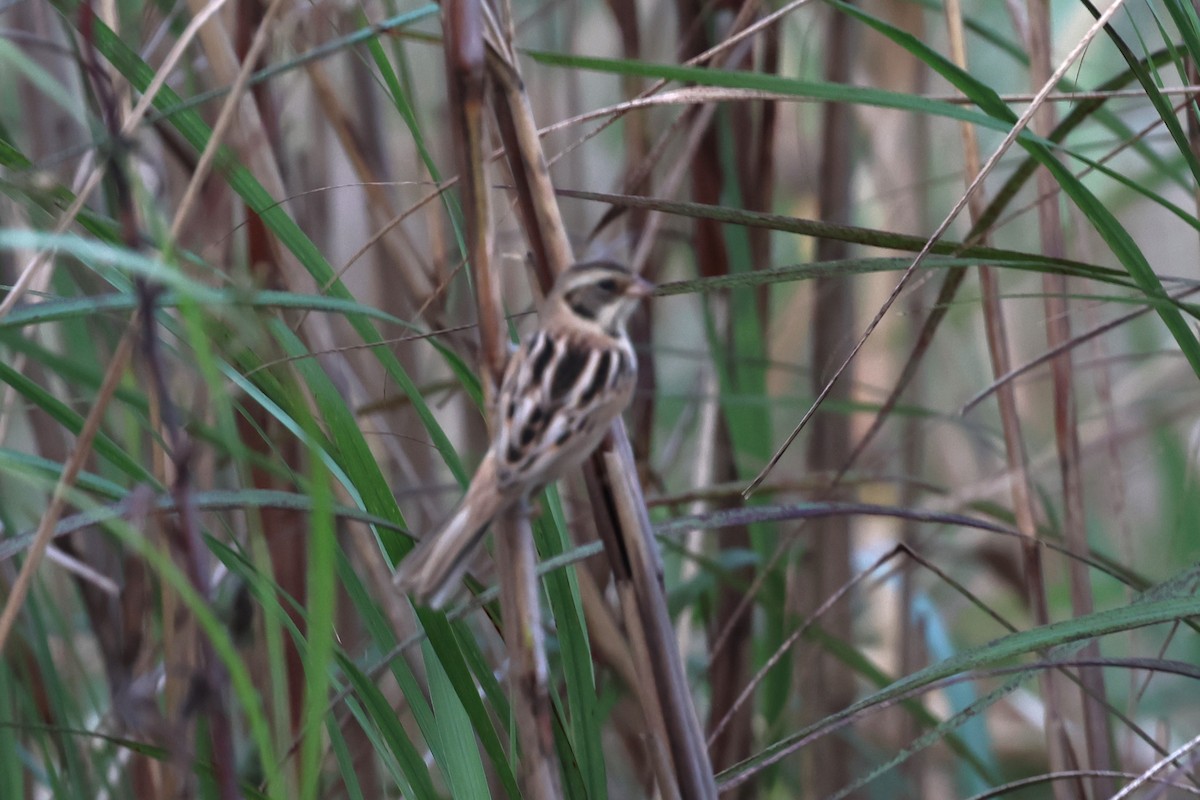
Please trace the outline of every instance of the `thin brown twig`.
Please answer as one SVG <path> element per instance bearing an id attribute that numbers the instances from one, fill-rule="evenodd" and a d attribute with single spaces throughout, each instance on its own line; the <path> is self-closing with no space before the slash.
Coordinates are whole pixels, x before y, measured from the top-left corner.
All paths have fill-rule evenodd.
<path id="1" fill-rule="evenodd" d="M 791 649 L 809 628 L 852 589 L 906 549 L 903 545 L 898 544 L 881 556 L 869 567 L 838 588 L 833 594 L 823 600 L 817 608 L 780 643 L 747 684 L 723 716 L 710 731 L 708 741 L 711 744 L 729 722 L 739 707 L 745 703 L 770 671 Z"/>
<path id="2" fill-rule="evenodd" d="M 1140 773 L 1112 770 L 1065 770 L 1040 774 L 1008 782 L 966 799 L 969 800 L 990 800 L 1010 795 L 1018 790 L 1049 782 L 1063 780 L 1078 783 L 1080 778 L 1138 778 Z M 1150 781 L 1158 785 L 1183 791 L 1196 796 L 1200 796 L 1200 790 L 1168 779 L 1151 778 Z"/>
<path id="3" fill-rule="evenodd" d="M 959 414 L 966 415 L 970 413 L 984 400 L 993 393 L 999 391 L 1002 386 L 1037 368 L 1062 353 L 1072 350 L 1087 341 L 1107 333 L 1132 321 L 1154 310 L 1155 305 L 1149 304 L 1094 327 L 1088 331 L 1074 335 L 1069 339 L 1049 348 L 1035 358 L 1009 370 L 993 380 L 991 384 L 973 396 L 959 408 Z M 1200 287 L 1191 287 L 1169 295 L 1172 300 L 1181 300 L 1200 291 Z"/>
<path id="4" fill-rule="evenodd" d="M 168 240 L 173 242 L 178 240 L 184 223 L 196 202 L 223 140 L 233 124 L 238 107 L 242 100 L 259 57 L 270 39 L 273 18 L 281 12 L 284 6 L 283 0 L 271 0 L 228 96 L 222 107 L 209 139 L 189 180 L 172 220 Z"/>
<path id="5" fill-rule="evenodd" d="M 150 107 L 159 90 L 164 86 L 173 70 L 200 29 L 224 4 L 226 0 L 211 0 L 192 19 L 172 48 L 140 99 L 121 126 L 120 135 L 127 135 L 133 132 Z M 0 318 L 6 316 L 17 304 L 38 273 L 54 254 L 52 249 L 37 254 L 26 265 L 0 305 Z M 67 209 L 55 224 L 54 234 L 63 234 L 73 223 L 102 179 L 106 167 L 103 162 L 96 166 Z"/>
<path id="6" fill-rule="evenodd" d="M 974 670 L 949 676 L 907 689 L 868 706 L 858 703 L 809 728 L 787 741 L 786 745 L 773 747 L 770 753 L 756 757 L 752 766 L 745 763 L 726 770 L 718 779 L 720 790 L 724 793 L 752 779 L 755 774 L 772 766 L 819 739 L 837 732 L 870 716 L 925 694 L 966 682 L 1013 675 L 1021 676 L 1038 671 L 1090 666 L 1125 667 L 1144 670 L 1151 666 L 1148 659 L 1097 658 L 1071 658 L 1039 661 L 1023 665 Z M 1167 666 L 1179 673 L 1191 677 L 1196 675 L 1194 665 L 1178 662 L 1168 662 Z M 942 723 L 940 727 L 951 725 L 968 713 L 973 717 L 976 712 L 967 710 Z M 933 740 L 928 733 L 917 740 L 921 746 L 928 746 Z M 1002 687 L 991 694 L 1009 691 L 1006 687 Z"/>

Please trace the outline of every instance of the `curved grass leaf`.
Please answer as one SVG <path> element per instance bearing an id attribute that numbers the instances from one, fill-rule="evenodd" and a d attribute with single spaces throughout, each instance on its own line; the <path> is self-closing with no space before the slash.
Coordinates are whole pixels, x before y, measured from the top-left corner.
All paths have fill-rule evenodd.
<path id="1" fill-rule="evenodd" d="M 222 148 L 217 161 L 230 186 L 308 271 L 320 286 L 326 286 L 334 297 L 349 301 L 354 299 L 317 247 L 251 173 L 237 162 L 227 148 Z M 465 485 L 467 477 L 460 460 L 417 388 L 369 319 L 357 314 L 348 316 L 348 321 L 391 377 L 406 395 L 454 476 Z M 93 22 L 91 32 L 97 49 L 138 91 L 145 91 L 153 76 L 153 70 L 99 19 Z M 211 129 L 191 110 L 172 114 L 170 122 L 196 151 L 203 151 L 211 137 Z M 155 107 L 163 110 L 180 104 L 179 96 L 165 86 L 153 100 Z"/>
<path id="2" fill-rule="evenodd" d="M 1016 139 L 1035 159 L 1051 173 L 1062 189 L 1075 203 L 1146 295 L 1160 301 L 1168 298 L 1159 278 L 1131 236 L 1107 207 L 1060 162 L 1046 141 L 1022 135 Z M 946 59 L 910 34 L 838 0 L 826 0 L 844 12 L 863 22 L 915 55 L 982 108 L 1011 125 L 1017 123 L 1017 117 L 992 89 Z M 1156 310 L 1188 361 L 1194 373 L 1200 378 L 1200 341 L 1176 308 L 1159 305 Z M 1127 61 L 1159 111 L 1180 148 L 1190 153 L 1186 140 L 1166 102 L 1156 88 L 1147 87 L 1151 82 L 1140 73 L 1137 59 L 1130 57 Z M 1200 180 L 1200 166 L 1193 155 L 1188 162 L 1195 166 L 1195 174 Z"/>
<path id="3" fill-rule="evenodd" d="M 1001 663 L 1029 654 L 1106 635 L 1179 620 L 1200 614 L 1200 596 L 1186 596 L 1144 602 L 1079 617 L 1006 636 L 989 644 L 974 648 L 902 678 L 881 691 L 876 692 L 844 709 L 773 744 L 754 757 L 718 774 L 718 785 L 722 791 L 730 790 L 757 772 L 789 754 L 819 731 L 881 703 L 899 698 L 915 690 L 947 677 Z"/>

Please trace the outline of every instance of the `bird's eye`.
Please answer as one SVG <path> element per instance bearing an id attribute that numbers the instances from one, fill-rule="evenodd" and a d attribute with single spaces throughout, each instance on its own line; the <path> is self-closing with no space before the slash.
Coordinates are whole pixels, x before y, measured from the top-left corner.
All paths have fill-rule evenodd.
<path id="1" fill-rule="evenodd" d="M 603 279 L 597 283 L 598 288 L 605 292 L 614 294 L 618 292 L 617 282 L 613 279 Z"/>

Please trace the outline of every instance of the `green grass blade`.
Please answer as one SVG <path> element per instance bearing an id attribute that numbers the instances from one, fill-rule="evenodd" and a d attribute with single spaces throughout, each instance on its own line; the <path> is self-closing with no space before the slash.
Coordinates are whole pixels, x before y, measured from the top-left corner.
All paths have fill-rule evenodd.
<path id="1" fill-rule="evenodd" d="M 576 572 L 573 567 L 548 573 L 543 580 L 554 622 L 567 698 L 566 724 L 570 731 L 568 745 L 572 752 L 562 754 L 564 770 L 580 772 L 580 779 L 589 800 L 600 800 L 607 797 L 607 778 L 601 742 L 601 721 L 590 641 Z M 543 559 L 563 554 L 571 548 L 565 516 L 557 492 L 547 493 L 550 515 L 541 517 L 533 527 L 538 550 Z"/>
<path id="2" fill-rule="evenodd" d="M 472 721 L 458 698 L 458 688 L 441 667 L 428 641 L 422 645 L 428 670 L 431 697 L 437 723 L 437 734 L 440 740 L 441 768 L 453 797 L 487 797 L 489 793 L 487 782 L 472 726 Z"/>
<path id="3" fill-rule="evenodd" d="M 351 301 L 353 297 L 312 241 L 247 169 L 237 163 L 228 149 L 222 148 L 217 161 L 228 184 L 262 220 L 321 286 L 325 287 L 335 297 Z M 370 321 L 360 315 L 351 315 L 347 319 L 376 358 L 409 399 L 431 438 L 457 480 L 465 485 L 467 477 L 455 451 L 425 402 L 420 392 Z M 91 31 L 97 49 L 138 91 L 145 91 L 153 76 L 153 70 L 131 50 L 102 21 L 95 20 Z M 193 110 L 171 114 L 170 122 L 197 152 L 206 148 L 212 132 Z M 164 110 L 180 104 L 180 98 L 168 88 L 163 88 L 153 100 L 155 107 Z"/>
<path id="4" fill-rule="evenodd" d="M 836 723 L 882 702 L 894 699 L 935 681 L 968 671 L 999 664 L 1024 655 L 1085 640 L 1166 622 L 1172 622 L 1200 614 L 1200 596 L 1186 596 L 1148 601 L 1079 617 L 1006 636 L 989 644 L 974 648 L 902 678 L 880 692 L 876 692 L 817 724 L 796 732 L 768 747 L 754 757 L 727 770 L 718 776 L 719 785 L 726 790 L 741 776 L 772 763 L 820 727 Z"/>

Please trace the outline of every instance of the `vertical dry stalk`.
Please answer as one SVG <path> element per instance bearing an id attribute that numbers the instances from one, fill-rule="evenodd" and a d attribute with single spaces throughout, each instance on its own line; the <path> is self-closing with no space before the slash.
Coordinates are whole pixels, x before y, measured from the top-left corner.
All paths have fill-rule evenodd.
<path id="1" fill-rule="evenodd" d="M 483 122 L 486 91 L 486 66 L 483 10 L 480 0 L 448 0 L 444 6 L 445 54 L 450 103 L 463 202 L 470 263 L 475 280 L 480 327 L 485 393 L 490 408 L 502 375 L 507 354 L 506 336 L 497 268 L 490 258 L 490 225 L 486 162 L 483 144 Z M 545 646 L 535 570 L 536 558 L 526 507 L 520 506 L 505 512 L 495 523 L 496 558 L 503 568 L 498 570 L 505 641 L 509 656 L 511 696 L 521 750 L 520 767 L 522 791 L 533 800 L 553 800 L 561 796 L 554 748 Z"/>
<path id="2" fill-rule="evenodd" d="M 1071 351 L 1065 350 L 1051 361 L 1055 427 L 1064 502 L 1063 520 L 1065 540 L 1071 551 L 1081 556 L 1088 552 L 1085 522 L 1081 460 Z M 1108 717 L 1104 709 L 1105 683 L 1100 668 L 1080 668 L 1084 722 L 1088 769 L 1108 771 L 1113 768 Z M 1037 174 L 1039 228 L 1043 255 L 1056 258 L 1065 256 L 1057 186 L 1050 172 L 1043 168 Z M 1049 0 L 1028 0 L 1031 81 L 1035 91 L 1047 82 L 1051 74 L 1051 38 Z M 1064 276 L 1046 272 L 1043 277 L 1048 345 L 1053 349 L 1064 345 L 1071 340 L 1070 314 L 1067 299 L 1068 286 Z M 1080 559 L 1069 559 L 1068 566 L 1072 611 L 1077 616 L 1091 614 L 1094 607 L 1088 567 Z M 1035 133 L 1045 136 L 1054 128 L 1054 111 L 1051 105 L 1043 104 L 1032 119 Z M 1109 795 L 1116 784 L 1109 778 L 1097 778 L 1094 783 L 1098 794 Z M 1093 640 L 1083 647 L 1082 658 L 1099 658 L 1099 644 Z"/>
<path id="3" fill-rule="evenodd" d="M 797 617 L 804 619 L 851 580 L 852 534 L 848 516 L 834 516 L 811 522 L 811 548 L 788 583 L 799 586 Z M 854 125 L 852 106 L 828 102 L 823 108 L 818 217 L 828 223 L 848 224 L 851 219 Z M 839 349 L 854 336 L 855 316 L 854 285 L 843 277 L 817 279 L 814 283 L 811 328 L 812 390 L 819 392 L 839 362 Z M 851 672 L 832 654 L 820 652 L 802 660 L 804 670 L 797 690 L 804 701 L 804 720 L 813 722 L 843 709 L 853 701 L 855 689 Z M 853 780 L 854 751 L 843 737 L 824 737 L 807 750 L 807 784 L 812 797 L 831 795 Z M 813 474 L 831 473 L 844 463 L 851 448 L 849 416 L 837 412 L 816 414 L 806 455 L 806 469 Z M 835 84 L 849 84 L 855 56 L 854 28 L 847 14 L 831 13 L 825 39 L 825 80 Z M 849 632 L 853 625 L 850 605 L 842 602 L 828 612 L 825 625 L 829 631 Z M 816 247 L 817 262 L 848 258 L 849 246 L 843 242 L 821 238 Z M 835 402 L 850 400 L 850 375 L 845 375 L 828 396 Z M 834 500 L 833 490 L 813 499 Z"/>
<path id="4" fill-rule="evenodd" d="M 386 184 L 369 158 L 364 146 L 374 131 L 370 125 L 356 127 L 344 96 L 321 64 L 314 62 L 304 65 L 315 99 L 341 146 L 341 152 L 348 158 L 365 194 L 364 200 L 372 222 L 380 230 L 386 230 L 395 234 L 382 236 L 378 242 L 383 251 L 382 262 L 392 267 L 388 272 L 389 278 L 399 282 L 398 289 L 389 293 L 396 299 L 405 301 L 404 311 L 409 314 L 417 304 L 431 295 L 433 288 L 430 270 L 418 244 L 412 240 L 405 225 L 389 225 L 398 215 L 385 188 Z M 403 251 L 395 243 L 397 237 L 406 245 Z M 349 98 L 349 103 L 358 104 L 362 98 Z M 460 107 L 456 102 L 451 105 L 457 111 Z M 361 69 L 360 61 L 354 64 Z"/>
<path id="5" fill-rule="evenodd" d="M 144 278 L 137 278 L 134 283 L 140 326 L 140 356 L 148 378 L 147 392 L 157 417 L 153 426 L 160 431 L 169 456 L 162 482 L 168 486 L 177 510 L 177 518 L 167 523 L 175 551 L 182 562 L 182 568 L 197 596 L 207 602 L 211 600 L 208 551 L 203 542 L 199 513 L 193 501 L 195 478 L 195 449 L 169 389 L 168 369 L 159 337 L 157 314 L 163 287 Z M 233 725 L 228 700 L 228 675 L 210 640 L 197 626 L 192 630 L 196 670 L 190 677 L 192 692 L 202 698 L 202 707 L 206 713 L 214 774 L 220 797 L 229 800 L 241 796 L 236 773 Z M 111 172 L 124 230 L 125 245 L 136 250 L 140 238 L 126 165 L 117 160 Z M 204 156 L 213 153 L 218 138 L 215 133 Z M 185 215 L 187 204 L 182 202 L 176 222 Z M 203 174 L 193 175 L 191 186 L 197 186 Z"/>
<path id="6" fill-rule="evenodd" d="M 755 569 L 748 565 L 724 574 L 716 591 L 714 611 L 707 632 L 710 649 L 709 680 L 711 695 L 708 731 L 731 710 L 734 716 L 723 731 L 710 738 L 710 757 L 716 770 L 728 768 L 752 756 L 754 713 L 750 704 L 734 709 L 735 698 L 750 678 L 753 631 L 753 617 L 741 612 L 745 588 L 753 582 Z M 713 398 L 713 410 L 704 418 L 711 423 L 711 482 L 695 481 L 696 486 L 735 482 L 738 478 L 734 441 L 727 417 Z M 739 164 L 739 178 L 744 184 L 742 195 L 747 207 L 765 211 L 772 182 L 768 175 L 757 172 L 772 160 L 746 140 L 737 143 L 737 152 L 748 154 L 755 162 Z M 726 530 L 718 541 L 723 551 L 752 550 L 749 526 L 739 525 Z M 769 240 L 766 230 L 752 229 L 749 233 L 753 268 L 762 269 L 767 267 Z M 733 329 L 728 314 L 730 298 L 726 295 L 713 298 L 714 318 L 719 309 L 725 312 L 723 321 L 714 327 L 724 341 L 727 352 L 733 352 Z M 704 511 L 743 506 L 746 499 L 733 495 L 715 503 L 700 504 Z M 765 335 L 770 319 L 766 292 L 759 293 L 759 320 Z M 758 792 L 754 782 L 746 782 L 733 793 L 734 798 L 753 798 Z M 716 398 L 721 393 L 714 374 L 710 371 L 711 390 L 701 392 L 701 396 Z M 736 124 L 733 130 L 753 138 L 754 125 Z M 766 141 L 758 140 L 763 149 L 770 149 L 769 134 L 764 134 Z M 710 644 L 718 637 L 723 637 L 723 646 L 717 649 Z M 698 532 L 697 538 L 712 540 Z M 772 114 L 764 109 L 763 118 Z"/>
<path id="7" fill-rule="evenodd" d="M 1038 625 L 1048 624 L 1049 618 L 1041 550 L 1037 540 L 1036 515 L 1028 471 L 1028 464 L 1013 384 L 1007 380 L 996 387 L 1012 498 L 1017 527 L 1024 537 L 1021 546 L 1027 602 Z M 980 265 L 979 269 L 986 337 L 994 376 L 998 378 L 1010 372 L 1011 363 L 1006 326 L 997 275 L 992 267 Z M 1050 769 L 1057 772 L 1066 769 L 1066 743 L 1059 700 L 1058 682 L 1053 672 L 1047 671 L 1039 675 L 1045 707 L 1047 750 Z M 959 66 L 966 68 L 967 60 L 959 0 L 947 0 L 946 11 L 952 60 Z M 978 144 L 973 127 L 964 123 L 961 127 L 964 148 L 965 178 L 968 187 L 981 171 Z M 968 198 L 968 210 L 973 224 L 978 223 L 984 212 L 984 197 L 977 192 Z M 1067 782 L 1054 782 L 1055 794 L 1068 790 Z M 991 238 L 984 231 L 979 238 L 979 244 L 987 244 Z"/>
<path id="8" fill-rule="evenodd" d="M 511 42 L 501 42 L 493 48 L 494 58 L 489 59 L 490 74 L 495 86 L 495 110 L 499 129 L 516 189 L 517 200 L 523 223 L 523 229 L 529 241 L 534 261 L 534 267 L 543 290 L 548 290 L 557 274 L 570 266 L 574 257 L 553 189 L 532 110 Z"/>
<path id="9" fill-rule="evenodd" d="M 637 464 L 648 463 L 657 394 L 653 352 L 639 352 L 639 367 L 636 386 L 629 413 L 631 433 Z M 649 173 L 640 170 L 639 165 L 645 164 L 651 149 L 651 137 L 646 115 L 637 113 L 624 116 L 624 149 L 625 171 L 623 182 L 625 194 L 646 194 L 650 188 Z M 612 19 L 620 34 L 623 58 L 633 60 L 643 58 L 637 4 L 635 0 L 608 0 Z M 643 313 L 637 315 L 631 320 L 629 332 L 635 345 L 649 341 L 654 319 L 654 308 L 647 304 Z M 625 231 L 629 241 L 638 242 L 647 228 L 649 212 L 636 208 L 625 213 Z M 643 92 L 645 81 L 640 76 L 630 74 L 621 76 L 621 97 L 637 97 Z M 647 259 L 643 276 L 654 282 L 658 277 L 658 270 L 654 268 L 655 259 Z M 609 218 L 606 214 L 592 232 L 598 234 Z M 634 262 L 631 266 L 636 272 L 642 266 Z"/>
<path id="10" fill-rule="evenodd" d="M 903 199 L 889 204 L 883 214 L 887 229 L 915 234 L 928 229 L 929 194 L 920 190 L 930 173 L 930 119 L 894 109 L 866 108 L 859 110 L 864 124 L 862 134 L 870 143 L 869 168 L 876 195 L 890 194 Z M 882 624 L 877 626 L 892 654 L 899 675 L 913 674 L 928 662 L 926 630 L 913 610 L 919 596 L 918 574 L 910 561 L 898 568 L 899 587 L 871 603 Z M 873 41 L 859 50 L 870 85 L 910 95 L 925 94 L 930 70 L 925 63 L 898 47 L 876 45 Z M 899 466 L 903 475 L 921 475 L 929 444 L 928 427 L 915 417 L 907 416 L 898 421 Z M 921 39 L 926 39 L 925 11 L 918 6 L 886 0 L 866 0 L 864 10 Z M 876 725 L 885 746 L 897 750 L 918 737 L 921 724 L 908 708 L 899 707 L 886 711 Z M 914 753 L 901 767 L 917 796 L 927 796 L 937 775 L 933 752 Z M 928 287 L 914 287 L 905 297 L 907 331 L 919 336 L 921 319 L 932 298 Z M 912 549 L 918 547 L 922 526 L 914 520 L 905 520 L 886 536 L 900 542 Z M 928 402 L 929 366 L 920 373 L 925 379 L 905 387 L 904 395 L 910 405 L 920 406 Z M 919 505 L 923 492 L 915 483 L 905 481 L 897 489 L 898 506 L 908 508 Z M 889 354 L 881 354 L 861 367 L 872 376 L 889 374 L 896 368 Z M 883 282 L 871 281 L 870 290 L 887 290 Z M 858 452 L 864 447 L 861 439 L 854 451 Z"/>
<path id="11" fill-rule="evenodd" d="M 591 463 L 595 467 L 604 467 L 588 480 L 593 506 L 600 521 L 598 526 L 608 554 L 639 668 L 649 673 L 647 691 L 656 701 L 656 707 L 645 709 L 654 726 L 660 726 L 672 765 L 674 780 L 659 784 L 664 797 L 674 794 L 686 799 L 717 798 L 716 788 L 709 756 L 690 694 L 690 688 L 666 607 L 661 565 L 636 472 L 629 468 L 633 454 L 622 424 L 616 422 L 609 440 L 611 447 L 600 451 Z"/>
<path id="12" fill-rule="evenodd" d="M 709 757 L 717 770 L 728 768 L 751 756 L 753 744 L 753 705 L 735 706 L 739 694 L 750 678 L 753 629 L 753 615 L 740 613 L 744 589 L 754 578 L 754 569 L 748 565 L 724 576 L 717 590 L 713 615 L 707 630 L 710 652 L 708 676 L 711 694 L 708 728 L 710 735 Z M 733 442 L 726 419 L 718 407 L 704 416 L 711 423 L 713 483 L 728 483 L 738 478 L 733 456 Z M 724 533 L 720 541 L 724 548 L 749 550 L 751 546 L 749 527 L 737 526 Z M 755 783 L 749 782 L 737 790 L 734 797 L 749 798 L 755 795 Z M 729 508 L 740 506 L 743 499 L 734 497 L 719 503 L 716 507 Z M 722 731 L 717 731 L 715 726 L 731 714 L 731 719 Z M 711 644 L 721 637 L 722 645 L 718 648 Z M 704 511 L 714 510 L 710 503 Z"/>
<path id="13" fill-rule="evenodd" d="M 649 747 L 648 757 L 657 780 L 659 793 L 668 800 L 678 800 L 682 796 L 673 755 L 669 750 L 671 724 L 667 718 L 666 708 L 667 700 L 661 693 L 659 680 L 643 678 L 654 675 L 655 659 L 651 644 L 660 641 L 646 626 L 630 559 L 620 559 L 625 543 L 616 527 L 619 514 L 612 499 L 614 493 L 607 481 L 608 475 L 603 468 L 602 455 L 585 466 L 586 481 L 592 507 L 597 511 L 597 529 L 608 553 L 634 667 L 640 679 L 631 687 L 636 691 L 648 730 L 644 737 Z"/>
<path id="14" fill-rule="evenodd" d="M 510 660 L 509 669 L 513 708 L 521 750 L 519 766 L 523 796 L 535 800 L 557 800 L 562 797 L 552 727 L 552 710 L 548 686 L 548 670 L 536 572 L 536 556 L 527 506 L 517 506 L 504 513 L 496 522 L 496 556 L 499 564 L 500 596 L 505 641 Z"/>
<path id="15" fill-rule="evenodd" d="M 455 0 L 445 4 L 445 53 L 451 122 L 459 171 L 470 263 L 475 281 L 486 395 L 490 405 L 504 368 L 507 352 L 499 278 L 493 271 L 490 256 L 490 218 L 485 156 L 483 150 L 483 122 L 486 81 L 482 13 L 479 0 Z"/>
<path id="16" fill-rule="evenodd" d="M 634 651 L 649 654 L 638 665 L 645 673 L 638 686 L 645 694 L 647 717 L 660 717 L 652 750 L 662 749 L 670 755 L 673 774 L 659 774 L 663 795 L 700 800 L 716 796 L 715 782 L 692 702 L 683 664 L 672 633 L 656 551 L 632 455 L 622 422 L 614 422 L 611 435 L 592 459 L 588 483 L 599 530 L 609 533 L 604 542 L 614 569 L 627 622 L 636 617 L 642 625 L 630 628 Z M 512 175 L 520 211 L 542 289 L 548 289 L 555 274 L 569 266 L 573 258 L 520 72 L 507 27 L 502 33 L 495 25 L 489 38 L 489 75 L 495 83 L 495 113 Z"/>
<path id="17" fill-rule="evenodd" d="M 765 210 L 770 203 L 773 123 L 772 104 L 766 103 L 757 119 L 748 105 L 735 105 L 720 111 L 730 118 L 735 158 L 732 172 L 724 162 L 717 105 L 694 106 L 679 121 L 689 126 L 685 145 L 659 194 L 673 194 L 675 183 L 690 175 L 692 201 L 719 206 L 728 183 L 736 183 L 747 208 Z M 736 710 L 733 705 L 750 675 L 751 616 L 742 613 L 743 586 L 753 580 L 753 569 L 745 568 L 723 577 L 714 597 L 715 610 L 707 632 L 710 649 L 709 759 L 717 770 L 732 765 L 751 755 L 753 714 L 748 706 Z M 724 42 L 736 37 L 756 10 L 752 3 L 741 3 L 737 17 L 732 19 L 697 0 L 675 0 L 679 29 L 685 32 L 679 53 L 688 64 L 711 52 L 713 65 L 731 69 L 753 69 L 755 52 L 749 45 L 721 50 L 710 46 L 706 30 L 716 23 L 718 39 Z M 706 399 L 696 435 L 698 457 L 692 478 L 695 486 L 737 480 L 733 438 L 724 411 L 714 399 Z M 714 220 L 694 220 L 691 245 L 701 275 L 707 278 L 733 273 L 723 227 Z M 730 296 L 721 293 L 708 299 L 715 348 L 732 353 L 734 333 Z M 720 547 L 739 550 L 750 549 L 749 528 L 735 525 L 720 538 Z M 751 254 L 755 264 L 765 263 L 769 239 L 766 231 L 751 230 Z M 703 398 L 713 398 L 718 367 L 715 363 L 705 363 L 700 393 Z M 706 500 L 693 505 L 693 512 L 736 507 L 744 500 L 732 497 L 715 504 Z M 699 530 L 688 533 L 688 549 L 699 554 L 708 540 Z M 737 797 L 752 797 L 755 787 L 750 783 L 738 790 Z M 690 618 L 681 618 L 681 642 L 686 643 Z M 765 331 L 769 318 L 764 304 L 760 321 Z M 638 254 L 648 252 L 649 238 L 642 241 Z M 714 727 L 722 719 L 731 723 L 718 730 Z M 719 638 L 723 643 L 719 648 L 712 645 Z M 647 231 L 661 221 L 657 217 Z M 714 353 L 713 360 L 725 358 Z"/>

